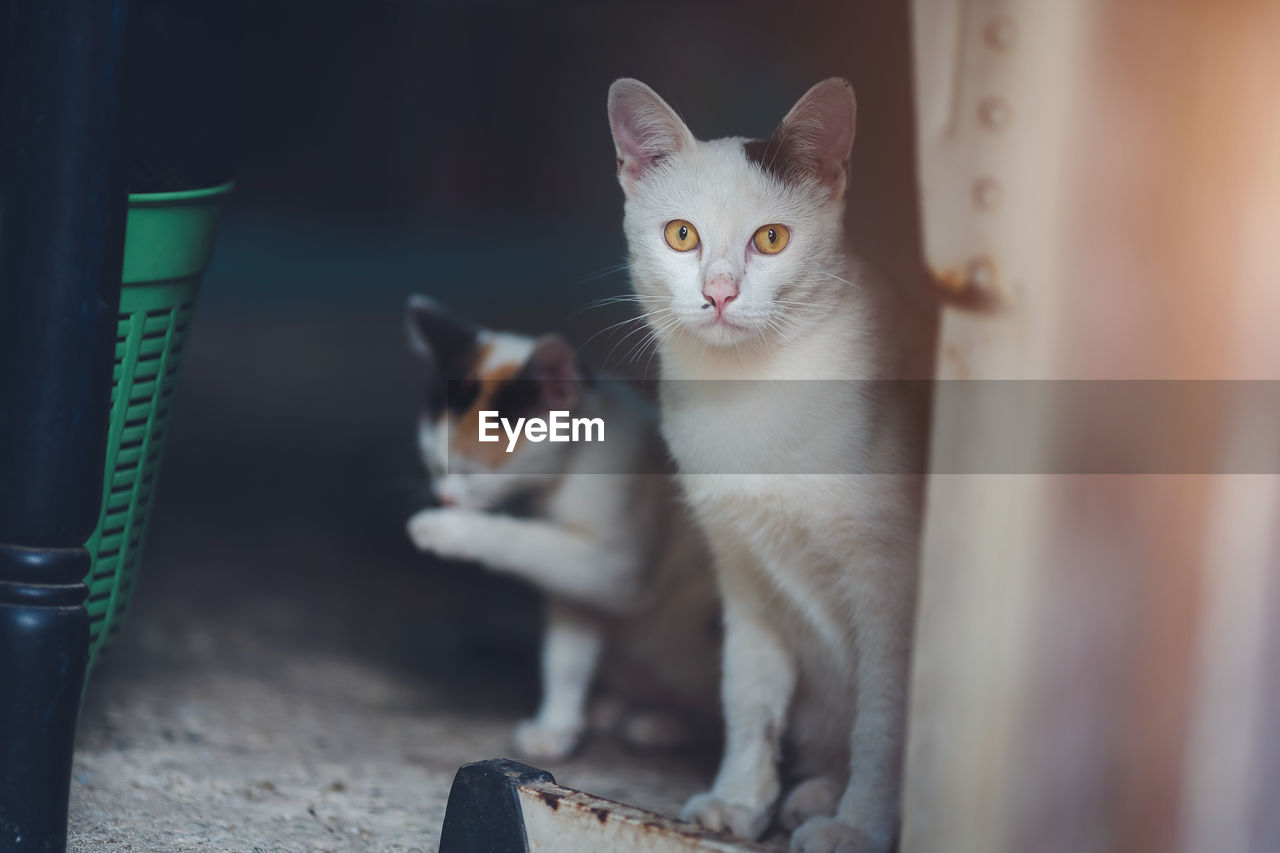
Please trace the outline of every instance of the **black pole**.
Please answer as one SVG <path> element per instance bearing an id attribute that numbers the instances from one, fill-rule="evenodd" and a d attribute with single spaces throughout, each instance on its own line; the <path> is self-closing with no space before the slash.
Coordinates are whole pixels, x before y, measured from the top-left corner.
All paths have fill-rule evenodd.
<path id="1" fill-rule="evenodd" d="M 0 237 L 0 851 L 64 851 L 72 749 L 87 659 L 88 621 L 84 603 L 90 559 L 83 545 L 96 524 L 101 496 L 116 317 L 118 312 L 126 203 L 126 168 L 123 108 L 128 0 L 20 0 L 11 4 L 4 63 L 3 122 L 0 126 L 0 194 L 4 218 Z"/>

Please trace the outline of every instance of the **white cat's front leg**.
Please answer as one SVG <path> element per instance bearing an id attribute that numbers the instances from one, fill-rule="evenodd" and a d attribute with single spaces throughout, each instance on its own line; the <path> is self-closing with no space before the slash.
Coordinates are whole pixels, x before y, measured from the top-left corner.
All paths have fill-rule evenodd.
<path id="1" fill-rule="evenodd" d="M 530 759 L 555 760 L 566 758 L 577 748 L 586 725 L 586 707 L 591 685 L 602 653 L 604 633 L 598 619 L 591 614 L 560 602 L 550 601 L 547 610 L 547 625 L 542 647 L 542 701 L 535 717 L 517 725 L 514 735 L 516 749 Z"/>
<path id="2" fill-rule="evenodd" d="M 851 776 L 833 817 L 812 817 L 791 835 L 791 853 L 834 853 L 841 850 L 856 853 L 888 853 L 893 847 L 899 821 L 902 753 L 905 728 L 905 703 L 908 679 L 910 619 L 903 603 L 882 602 L 863 606 L 857 616 L 858 631 L 857 702 L 851 737 Z"/>
<path id="3" fill-rule="evenodd" d="M 781 788 L 777 767 L 787 714 L 796 679 L 794 662 L 773 630 L 760 619 L 754 608 L 725 597 L 724 673 L 722 691 L 726 729 L 725 753 L 711 791 L 691 798 L 681 815 L 712 830 L 728 832 L 752 840 L 760 838 L 770 822 Z"/>

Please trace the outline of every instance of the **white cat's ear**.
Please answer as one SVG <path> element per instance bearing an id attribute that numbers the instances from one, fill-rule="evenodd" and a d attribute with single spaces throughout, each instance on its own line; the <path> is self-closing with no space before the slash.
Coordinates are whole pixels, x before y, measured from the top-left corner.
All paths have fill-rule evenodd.
<path id="1" fill-rule="evenodd" d="M 635 79 L 625 78 L 614 81 L 610 88 L 608 99 L 608 113 L 617 156 L 618 178 L 625 192 L 629 194 L 644 175 L 665 159 L 695 141 L 690 131 L 674 110 L 655 92 L 645 84 Z"/>
<path id="2" fill-rule="evenodd" d="M 769 139 L 762 143 L 748 143 L 747 153 L 764 168 L 786 175 L 814 178 L 836 196 L 843 194 L 850 178 L 850 161 L 856 128 L 856 98 L 851 84 L 844 79 L 832 77 L 816 84 L 795 104 Z"/>
<path id="3" fill-rule="evenodd" d="M 564 339 L 556 335 L 546 335 L 537 340 L 521 377 L 539 382 L 540 406 L 550 410 L 570 410 L 576 405 L 580 397 L 582 378 L 576 364 L 574 350 Z"/>
<path id="4" fill-rule="evenodd" d="M 479 329 L 470 323 L 451 314 L 434 300 L 423 295 L 414 295 L 409 298 L 406 313 L 410 349 L 420 356 L 436 364 L 439 369 L 446 372 L 455 371 L 466 364 L 476 347 Z"/>

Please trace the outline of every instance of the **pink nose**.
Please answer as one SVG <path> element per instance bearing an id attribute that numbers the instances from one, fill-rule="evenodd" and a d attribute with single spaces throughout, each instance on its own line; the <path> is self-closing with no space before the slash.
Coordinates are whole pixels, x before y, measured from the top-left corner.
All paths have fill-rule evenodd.
<path id="1" fill-rule="evenodd" d="M 718 316 L 722 315 L 729 303 L 736 299 L 739 294 L 739 285 L 737 280 L 731 276 L 726 274 L 716 276 L 704 284 L 702 293 L 706 301 L 703 307 L 714 307 Z"/>

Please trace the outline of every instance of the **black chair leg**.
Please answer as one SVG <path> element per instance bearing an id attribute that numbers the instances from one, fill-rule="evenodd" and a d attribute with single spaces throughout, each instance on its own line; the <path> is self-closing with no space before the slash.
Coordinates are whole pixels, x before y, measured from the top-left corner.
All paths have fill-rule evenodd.
<path id="1" fill-rule="evenodd" d="M 4 86 L 0 132 L 0 457 L 0 851 L 63 851 L 66 845 L 72 749 L 87 661 L 89 629 L 83 580 L 91 564 L 83 544 L 95 526 L 100 505 L 122 258 L 127 186 L 123 97 L 126 90 L 127 0 L 24 0 L 10 4 L 6 43 L 0 46 Z"/>

